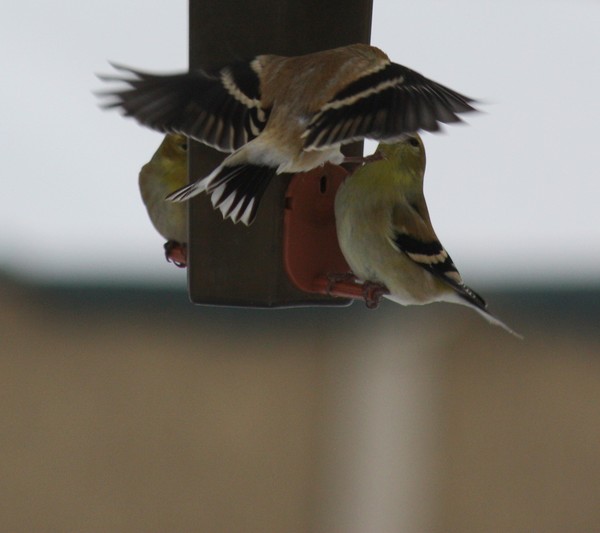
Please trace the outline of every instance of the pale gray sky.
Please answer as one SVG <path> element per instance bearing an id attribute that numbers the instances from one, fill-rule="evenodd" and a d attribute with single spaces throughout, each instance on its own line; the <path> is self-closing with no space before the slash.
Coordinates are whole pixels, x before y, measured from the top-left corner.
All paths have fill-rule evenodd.
<path id="1" fill-rule="evenodd" d="M 445 135 L 424 135 L 428 156 L 426 193 L 436 231 L 469 283 L 487 282 L 600 281 L 600 236 L 598 140 L 600 73 L 598 57 L 600 50 L 600 3 L 589 0 L 454 1 L 422 0 L 413 3 L 395 0 L 375 0 L 372 41 L 393 59 L 459 91 L 487 102 L 484 114 L 467 116 L 468 126 L 447 127 Z M 167 281 L 185 285 L 185 273 L 164 262 L 161 239 L 148 220 L 137 189 L 137 172 L 157 148 L 162 136 L 116 114 L 100 111 L 92 92 L 102 86 L 93 73 L 110 71 L 107 59 L 156 72 L 187 69 L 187 0 L 148 4 L 142 0 L 105 0 L 97 2 L 22 0 L 4 8 L 0 23 L 0 60 L 3 70 L 0 97 L 2 104 L 2 159 L 4 192 L 0 200 L 0 269 L 44 280 L 62 279 Z"/>

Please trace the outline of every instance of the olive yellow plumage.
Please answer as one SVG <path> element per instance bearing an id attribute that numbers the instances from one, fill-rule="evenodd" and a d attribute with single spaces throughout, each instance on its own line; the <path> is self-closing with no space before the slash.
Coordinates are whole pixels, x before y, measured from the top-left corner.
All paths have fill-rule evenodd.
<path id="1" fill-rule="evenodd" d="M 167 134 L 149 162 L 142 167 L 139 176 L 139 186 L 141 195 L 151 221 L 155 228 L 162 237 L 166 239 L 165 252 L 168 260 L 172 260 L 179 266 L 185 266 L 185 252 L 187 244 L 187 216 L 188 205 L 170 202 L 165 199 L 167 195 L 187 184 L 187 148 L 188 142 L 185 136 L 177 134 Z"/>
<path id="2" fill-rule="evenodd" d="M 465 305 L 474 309 L 492 323 L 514 332 L 489 312 L 482 297 L 465 285 L 452 260 L 437 238 L 431 222 L 423 191 L 423 184 L 426 160 L 422 139 L 416 134 L 410 134 L 400 141 L 390 144 L 380 143 L 377 150 L 381 158 L 366 164 L 353 173 L 340 188 L 336 196 L 335 211 L 338 238 L 341 250 L 353 272 L 361 280 L 384 285 L 390 292 L 386 297 L 403 305 L 420 304 L 442 301 Z"/>

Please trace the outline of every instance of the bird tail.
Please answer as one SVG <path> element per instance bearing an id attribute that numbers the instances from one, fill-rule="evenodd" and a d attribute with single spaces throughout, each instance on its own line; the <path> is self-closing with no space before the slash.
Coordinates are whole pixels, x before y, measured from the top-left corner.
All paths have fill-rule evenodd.
<path id="1" fill-rule="evenodd" d="M 494 315 L 488 311 L 486 301 L 474 291 L 465 285 L 462 285 L 463 290 L 455 293 L 457 298 L 456 298 L 455 302 L 470 307 L 476 311 L 489 323 L 500 327 L 512 335 L 522 340 L 523 336 L 515 331 Z"/>
<path id="2" fill-rule="evenodd" d="M 476 306 L 470 306 L 489 322 L 489 323 L 500 327 L 512 335 L 521 340 L 523 340 L 523 336 L 512 329 L 502 321 L 494 315 L 485 309 L 482 309 Z"/>
<path id="3" fill-rule="evenodd" d="M 254 221 L 261 199 L 271 179 L 276 173 L 276 169 L 268 166 L 249 164 L 228 164 L 228 158 L 205 178 L 196 181 L 168 195 L 166 200 L 178 202 L 185 201 L 200 193 L 205 192 L 210 195 L 213 207 L 220 210 L 224 219 L 230 218 L 234 223 L 241 222 L 248 226 Z"/>

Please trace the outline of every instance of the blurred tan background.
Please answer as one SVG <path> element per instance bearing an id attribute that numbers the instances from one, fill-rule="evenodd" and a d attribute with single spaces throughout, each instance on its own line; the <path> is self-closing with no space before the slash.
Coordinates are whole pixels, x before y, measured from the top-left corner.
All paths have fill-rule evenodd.
<path id="1" fill-rule="evenodd" d="M 183 291 L 140 288 L 40 286 L 0 277 L 0 531 L 75 531 L 346 532 L 600 532 L 600 291 L 489 291 L 477 286 L 500 317 L 526 337 L 522 343 L 486 323 L 472 311 L 447 304 L 408 309 L 386 303 L 373 312 L 356 303 L 345 309 L 244 310 L 192 307 Z"/>

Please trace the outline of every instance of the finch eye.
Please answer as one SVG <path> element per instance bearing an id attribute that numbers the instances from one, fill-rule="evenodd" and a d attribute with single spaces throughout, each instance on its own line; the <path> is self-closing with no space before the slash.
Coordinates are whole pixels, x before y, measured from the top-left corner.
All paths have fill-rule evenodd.
<path id="1" fill-rule="evenodd" d="M 419 143 L 417 139 L 413 137 L 411 137 L 408 142 L 409 142 L 410 145 L 414 147 L 418 147 L 419 145 Z"/>

